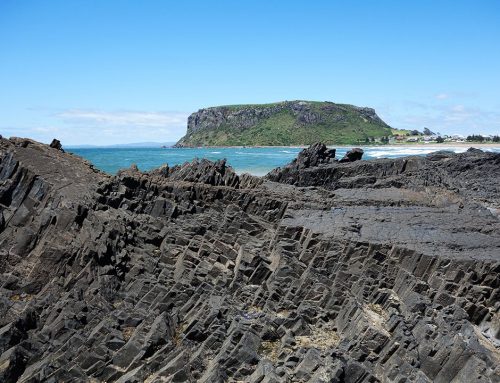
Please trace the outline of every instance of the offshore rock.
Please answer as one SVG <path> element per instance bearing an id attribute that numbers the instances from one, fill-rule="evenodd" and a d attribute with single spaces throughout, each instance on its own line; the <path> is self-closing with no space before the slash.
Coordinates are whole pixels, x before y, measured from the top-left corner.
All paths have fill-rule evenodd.
<path id="1" fill-rule="evenodd" d="M 353 149 L 347 152 L 343 158 L 338 161 L 342 163 L 345 162 L 352 162 L 357 161 L 362 159 L 362 156 L 364 152 L 361 148 L 353 148 Z"/>
<path id="2" fill-rule="evenodd" d="M 338 163 L 333 153 L 320 144 L 303 151 L 296 161 L 261 178 L 237 174 L 224 162 L 198 160 L 175 167 L 164 166 L 145 174 L 133 166 L 112 177 L 98 171 L 78 157 L 26 139 L 0 139 L 0 380 L 7 382 L 238 382 L 498 382 L 500 378 L 500 224 L 499 215 L 500 155 L 474 150 L 459 154 L 441 152 L 427 156 Z"/>

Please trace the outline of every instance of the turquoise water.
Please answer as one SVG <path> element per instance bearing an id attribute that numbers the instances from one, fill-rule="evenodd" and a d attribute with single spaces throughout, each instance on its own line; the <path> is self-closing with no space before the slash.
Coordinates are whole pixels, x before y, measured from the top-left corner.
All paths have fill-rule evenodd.
<path id="1" fill-rule="evenodd" d="M 262 176 L 274 168 L 288 164 L 303 148 L 292 148 L 272 147 L 263 148 L 249 147 L 247 148 L 67 148 L 66 150 L 87 159 L 99 169 L 110 174 L 114 174 L 120 169 L 129 167 L 133 164 L 137 165 L 139 169 L 145 171 L 167 164 L 171 166 L 193 160 L 195 158 L 206 158 L 212 160 L 226 158 L 229 165 L 233 167 L 237 173 L 248 173 Z M 438 146 L 429 146 L 423 147 L 404 147 L 400 146 L 394 147 L 389 146 L 377 147 L 364 147 L 364 159 L 379 158 L 385 157 L 392 158 L 409 155 L 424 155 L 437 150 L 451 150 L 457 152 L 464 152 L 468 147 Z M 337 147 L 337 158 L 341 158 L 350 147 Z M 485 150 L 500 152 L 500 146 Z"/>

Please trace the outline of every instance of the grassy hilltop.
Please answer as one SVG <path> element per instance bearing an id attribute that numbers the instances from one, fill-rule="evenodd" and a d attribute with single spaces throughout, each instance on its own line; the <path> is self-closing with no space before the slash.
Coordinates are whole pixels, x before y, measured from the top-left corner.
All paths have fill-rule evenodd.
<path id="1" fill-rule="evenodd" d="M 271 146 L 306 145 L 319 141 L 329 144 L 347 144 L 364 143 L 366 139 L 385 137 L 392 134 L 390 127 L 378 117 L 373 109 L 329 102 L 293 101 L 287 101 L 271 104 L 243 105 L 233 105 L 208 108 L 200 110 L 189 117 L 187 133 L 176 145 L 182 147 L 213 146 L 248 146 L 267 145 Z"/>

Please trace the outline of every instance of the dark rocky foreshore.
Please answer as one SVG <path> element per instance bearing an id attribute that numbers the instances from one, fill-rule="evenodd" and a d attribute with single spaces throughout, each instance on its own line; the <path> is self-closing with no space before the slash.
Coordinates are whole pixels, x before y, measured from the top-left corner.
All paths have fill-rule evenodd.
<path id="1" fill-rule="evenodd" d="M 53 147 L 22 139 L 0 139 L 0 381 L 5 382 L 409 382 L 499 382 L 500 369 L 500 155 L 474 150 L 461 154 L 438 152 L 428 156 L 340 163 L 320 144 L 303 152 L 295 162 L 264 177 L 238 176 L 222 161 L 215 163 L 203 160 L 143 173 L 132 167 L 113 177 L 101 173 L 80 158 L 63 152 L 57 142 Z"/>

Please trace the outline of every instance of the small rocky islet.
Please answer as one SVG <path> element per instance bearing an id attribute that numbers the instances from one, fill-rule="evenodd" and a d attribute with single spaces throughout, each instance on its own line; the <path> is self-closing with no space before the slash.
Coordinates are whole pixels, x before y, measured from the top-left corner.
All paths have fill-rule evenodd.
<path id="1" fill-rule="evenodd" d="M 110 177 L 79 157 L 64 152 L 59 141 L 47 146 L 25 138 L 0 139 L 0 382 L 390 382 L 499 382 L 500 374 L 500 155 L 471 149 L 463 153 L 437 152 L 424 156 L 358 161 L 363 152 L 354 149 L 338 162 L 334 150 L 317 143 L 302 151 L 293 162 L 262 177 L 236 174 L 224 161 L 197 160 L 183 165 L 140 172 L 135 166 Z"/>

